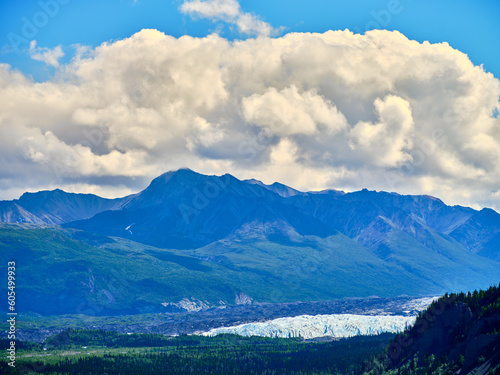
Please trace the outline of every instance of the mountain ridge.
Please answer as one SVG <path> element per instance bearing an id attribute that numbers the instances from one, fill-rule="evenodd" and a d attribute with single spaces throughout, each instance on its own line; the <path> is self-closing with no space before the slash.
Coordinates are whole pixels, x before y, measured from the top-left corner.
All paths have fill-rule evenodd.
<path id="1" fill-rule="evenodd" d="M 193 176 L 197 177 L 199 181 L 208 182 L 210 178 L 214 180 L 218 179 L 221 180 L 227 176 L 235 180 L 251 185 L 255 185 L 286 198 L 298 195 L 303 196 L 318 196 L 331 194 L 352 197 L 354 201 L 359 200 L 356 196 L 370 194 L 387 195 L 417 199 L 426 199 L 437 202 L 446 206 L 439 198 L 427 195 L 404 195 L 393 192 L 377 191 L 365 189 L 347 193 L 338 190 L 330 189 L 319 191 L 311 191 L 303 192 L 285 185 L 278 182 L 268 185 L 254 179 L 244 180 L 238 180 L 229 174 L 219 176 L 213 175 L 205 175 L 195 172 L 188 168 L 182 168 L 178 170 L 166 172 L 152 180 L 152 181 L 145 189 L 138 193 L 127 196 L 112 199 L 100 197 L 94 194 L 73 193 L 69 193 L 59 189 L 39 191 L 34 193 L 30 192 L 26 192 L 18 199 L 0 201 L 0 203 L 5 203 L 12 202 L 18 204 L 28 211 L 30 207 L 28 200 L 32 201 L 31 197 L 38 195 L 50 195 L 55 196 L 59 194 L 76 197 L 87 197 L 107 202 L 114 202 L 115 208 L 120 208 L 120 201 L 127 201 L 124 203 L 130 207 L 135 197 L 149 191 L 156 185 L 165 186 L 169 182 L 172 177 L 176 177 L 180 175 L 187 176 L 193 180 Z M 274 190 L 278 189 L 289 189 L 293 194 L 282 195 Z M 481 212 L 470 208 L 456 205 L 446 207 L 470 210 L 474 212 Z M 484 208 L 480 211 L 486 210 L 491 211 L 498 215 L 498 213 L 490 208 Z M 180 181 L 186 186 L 186 179 Z M 68 223 L 68 220 L 63 221 Z"/>
<path id="2" fill-rule="evenodd" d="M 389 234 L 399 230 L 410 235 L 420 242 L 426 241 L 423 237 L 439 235 L 449 236 L 470 251 L 492 259 L 500 259 L 500 251 L 494 249 L 500 240 L 500 214 L 489 208 L 478 210 L 461 206 L 448 206 L 438 198 L 425 195 L 402 195 L 391 192 L 363 190 L 347 193 L 335 190 L 326 190 L 318 192 L 302 192 L 277 182 L 267 185 L 255 179 L 241 181 L 228 174 L 220 176 L 199 174 L 187 168 L 183 168 L 176 171 L 169 171 L 157 177 L 141 192 L 121 198 L 107 199 L 91 194 L 66 193 L 60 189 L 23 194 L 18 200 L 0 201 L 0 221 L 14 223 L 55 224 L 98 232 L 104 235 L 114 235 L 160 247 L 186 248 L 199 247 L 224 238 L 250 222 L 283 222 L 303 234 L 317 234 L 324 237 L 338 231 L 356 241 L 374 248 L 386 242 Z"/>
<path id="3" fill-rule="evenodd" d="M 93 194 L 68 193 L 60 189 L 55 189 L 36 192 L 25 192 L 19 199 L 8 201 L 0 201 L 0 222 L 39 224 L 61 224 L 77 220 L 90 218 L 103 211 L 119 209 L 123 203 L 130 199 L 130 196 L 112 199 L 103 198 Z M 16 216 L 16 220 L 7 220 L 14 211 L 12 205 L 14 205 L 18 208 L 20 215 Z"/>
<path id="4" fill-rule="evenodd" d="M 345 194 L 340 192 L 292 194 L 280 184 L 266 185 L 240 180 L 228 174 L 221 176 L 207 176 L 185 169 L 163 174 L 152 181 L 142 192 L 114 200 L 55 191 L 29 194 L 16 201 L 0 202 L 0 217 L 12 221 L 27 218 L 35 222 L 35 228 L 53 225 L 41 231 L 8 225 L 1 231 L 0 244 L 4 250 L 2 257 L 23 260 L 23 273 L 36 275 L 36 285 L 46 285 L 46 268 L 62 273 L 47 286 L 55 296 L 66 293 L 71 303 L 70 295 L 105 304 L 110 311 L 137 311 L 136 301 L 143 300 L 126 287 L 119 288 L 114 298 L 118 302 L 114 308 L 107 295 L 112 289 L 106 270 L 114 269 L 126 276 L 124 284 L 146 292 L 147 308 L 157 312 L 162 303 L 178 303 L 187 297 L 203 301 L 233 303 L 235 296 L 243 293 L 256 302 L 309 300 L 329 300 L 346 297 L 417 295 L 438 295 L 446 292 L 486 287 L 500 278 L 499 248 L 500 238 L 500 215 L 493 211 L 445 205 L 440 199 L 364 190 Z M 172 288 L 172 277 L 177 273 L 183 284 Z M 77 216 L 78 220 L 55 225 L 54 220 L 71 220 Z M 38 216 L 22 207 L 19 202 L 29 206 Z M 213 284 L 216 291 L 206 287 Z"/>

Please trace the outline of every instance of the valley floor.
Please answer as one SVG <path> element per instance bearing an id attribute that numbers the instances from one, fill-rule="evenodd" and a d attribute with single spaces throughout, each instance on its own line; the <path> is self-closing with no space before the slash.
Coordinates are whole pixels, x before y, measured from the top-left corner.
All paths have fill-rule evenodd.
<path id="1" fill-rule="evenodd" d="M 16 368 L 11 368 L 4 359 L 0 360 L 0 374 L 49 374 L 53 375 L 66 374 L 146 374 L 222 374 L 315 375 L 361 373 L 370 358 L 384 348 L 393 336 L 389 334 L 317 343 L 306 343 L 297 339 L 274 339 L 257 337 L 247 338 L 231 335 L 223 335 L 215 337 L 192 336 L 166 337 L 158 335 L 123 335 L 102 331 L 65 331 L 64 333 L 51 337 L 45 345 L 36 346 L 32 344 L 17 352 Z"/>
<path id="2" fill-rule="evenodd" d="M 153 333 L 173 336 L 183 334 L 199 334 L 224 327 L 231 327 L 247 323 L 266 322 L 282 318 L 294 318 L 306 315 L 313 316 L 340 314 L 351 314 L 375 317 L 379 316 L 386 317 L 391 316 L 400 321 L 398 327 L 403 330 L 405 323 L 404 318 L 414 317 L 419 311 L 424 310 L 432 301 L 434 297 L 416 298 L 407 297 L 389 298 L 352 298 L 329 301 L 285 303 L 268 303 L 228 306 L 224 308 L 214 308 L 202 310 L 197 312 L 189 311 L 165 314 L 150 314 L 119 316 L 97 316 L 75 315 L 42 316 L 35 314 L 18 314 L 17 334 L 19 339 L 28 341 L 41 342 L 47 337 L 58 333 L 66 329 L 102 329 L 123 333 Z M 384 332 L 384 330 L 379 330 L 375 332 L 364 332 L 360 330 L 358 334 L 370 334 Z M 340 334 L 325 334 L 336 337 L 353 336 Z M 305 337 L 318 337 L 320 334 L 310 335 L 303 331 Z M 396 332 L 396 329 L 387 329 L 388 332 Z M 2 332 L 2 337 L 6 337 L 6 332 Z"/>

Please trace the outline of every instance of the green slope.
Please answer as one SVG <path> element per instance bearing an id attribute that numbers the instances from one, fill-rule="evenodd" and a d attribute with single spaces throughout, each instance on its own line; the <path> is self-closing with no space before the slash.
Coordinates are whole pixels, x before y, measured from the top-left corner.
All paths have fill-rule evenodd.
<path id="1" fill-rule="evenodd" d="M 7 261 L 16 260 L 16 283 L 17 305 L 19 311 L 32 311 L 44 314 L 80 313 L 92 315 L 135 313 L 162 310 L 162 302 L 177 302 L 186 297 L 192 297 L 215 304 L 221 300 L 227 303 L 233 302 L 236 294 L 242 292 L 243 285 L 250 291 L 259 290 L 265 281 L 260 275 L 231 272 L 219 265 L 200 261 L 194 258 L 187 257 L 176 251 L 162 250 L 118 239 L 118 242 L 101 244 L 98 248 L 82 241 L 71 238 L 75 232 L 53 228 L 38 228 L 3 225 L 0 228 L 0 261 L 2 274 L 6 273 Z M 0 294 L 5 292 L 6 285 L 1 285 Z M 1 309 L 7 309 L 6 302 Z"/>
<path id="2" fill-rule="evenodd" d="M 443 242 L 439 253 L 404 237 L 404 233 L 395 232 L 383 243 L 390 251 L 385 259 L 340 233 L 323 239 L 313 236 L 293 236 L 269 239 L 265 236 L 233 236 L 196 250 L 173 250 L 161 249 L 118 238 L 103 237 L 78 230 L 24 225 L 2 224 L 0 228 L 0 269 L 5 275 L 8 260 L 16 261 L 16 293 L 18 311 L 29 311 L 47 315 L 67 314 L 114 315 L 159 312 L 166 310 L 162 303 L 177 303 L 184 299 L 204 305 L 236 304 L 242 292 L 256 302 L 283 302 L 329 300 L 345 297 L 365 297 L 369 296 L 392 297 L 404 294 L 411 295 L 437 294 L 444 290 L 455 290 L 448 285 L 458 276 L 468 283 L 474 282 L 485 283 L 496 275 L 500 278 L 500 269 L 489 261 L 470 253 L 458 253 L 452 248 L 447 248 L 448 238 Z M 0 293 L 5 293 L 7 286 L 5 282 L 0 288 Z M 7 299 L 0 306 L 2 310 L 7 310 Z"/>
<path id="3" fill-rule="evenodd" d="M 472 253 L 451 237 L 429 230 L 422 233 L 416 238 L 398 229 L 393 229 L 385 235 L 384 239 L 369 249 L 388 264 L 397 265 L 428 283 L 432 284 L 437 294 L 488 287 L 493 282 L 500 278 L 500 263 L 485 258 Z"/>
<path id="4" fill-rule="evenodd" d="M 309 235 L 301 242 L 281 244 L 260 239 L 249 240 L 241 239 L 233 239 L 229 241 L 219 241 L 200 249 L 189 251 L 191 255 L 208 259 L 215 259 L 231 270 L 271 276 L 280 280 L 279 288 L 273 291 L 272 297 L 290 299 L 295 295 L 302 300 L 312 300 L 348 297 L 364 297 L 374 295 L 389 297 L 405 294 L 416 295 L 424 291 L 428 293 L 432 292 L 433 284 L 429 282 L 422 284 L 422 280 L 406 271 L 401 266 L 388 264 L 375 256 L 362 246 L 340 234 L 323 239 Z"/>

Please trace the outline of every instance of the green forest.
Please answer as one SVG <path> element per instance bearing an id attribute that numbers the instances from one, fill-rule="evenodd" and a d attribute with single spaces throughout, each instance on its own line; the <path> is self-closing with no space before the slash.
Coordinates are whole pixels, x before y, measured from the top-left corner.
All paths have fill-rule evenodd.
<path id="1" fill-rule="evenodd" d="M 234 335 L 223 335 L 212 337 L 182 335 L 177 337 L 169 337 L 151 334 L 121 334 L 99 330 L 68 330 L 49 338 L 43 345 L 30 344 L 18 352 L 17 369 L 22 369 L 22 374 L 121 374 L 125 375 L 150 374 L 286 374 L 300 375 L 305 374 L 358 374 L 370 359 L 388 344 L 393 335 L 388 334 L 369 337 L 359 337 L 326 342 L 304 342 L 298 339 L 265 338 L 259 337 L 242 337 Z M 4 360 L 0 365 L 0 374 L 18 374 L 17 370 L 10 369 Z M 7 343 L 3 342 L 4 350 Z"/>

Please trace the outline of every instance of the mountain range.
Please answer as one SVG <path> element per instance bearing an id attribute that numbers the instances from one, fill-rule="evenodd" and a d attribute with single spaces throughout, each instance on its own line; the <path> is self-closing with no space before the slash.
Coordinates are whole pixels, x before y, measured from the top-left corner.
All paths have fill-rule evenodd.
<path id="1" fill-rule="evenodd" d="M 185 168 L 160 175 L 143 191 L 123 198 L 107 199 L 93 195 L 67 193 L 60 190 L 25 193 L 17 200 L 0 202 L 0 220 L 5 223 L 0 234 L 4 258 L 14 258 L 24 252 L 38 253 L 43 246 L 39 239 L 41 227 L 45 241 L 56 241 L 51 251 L 38 258 L 63 274 L 74 271 L 74 282 L 61 284 L 54 294 L 62 292 L 65 287 L 74 288 L 74 294 L 98 302 L 98 286 L 110 293 L 109 282 L 105 282 L 107 260 L 121 273 L 123 288 L 136 286 L 138 292 L 148 290 L 147 304 L 157 310 L 162 303 L 177 303 L 186 298 L 192 301 L 205 301 L 208 305 L 235 303 L 242 300 L 262 302 L 269 301 L 322 300 L 346 297 L 416 295 L 434 295 L 446 292 L 488 287 L 500 279 L 500 215 L 492 209 L 475 210 L 467 207 L 449 206 L 432 196 L 414 196 L 364 190 L 350 193 L 334 190 L 302 192 L 279 183 L 268 185 L 256 180 L 240 180 L 230 175 L 206 176 Z M 133 310 L 137 299 L 129 292 L 117 290 L 113 298 L 117 309 Z M 43 270 L 29 257 L 23 257 L 26 267 L 33 267 L 41 273 L 36 282 L 44 285 Z M 185 281 L 184 287 L 168 278 L 174 268 L 178 278 Z M 141 262 L 129 261 L 140 254 Z M 95 288 L 85 287 L 91 279 Z M 75 243 L 82 250 L 75 254 Z"/>
<path id="2" fill-rule="evenodd" d="M 439 240 L 425 241 L 423 237 L 438 235 L 448 242 L 457 242 L 470 251 L 495 260 L 500 260 L 500 215 L 492 209 L 485 208 L 481 211 L 459 206 L 448 207 L 439 199 L 429 196 L 407 196 L 391 193 L 364 190 L 347 194 L 341 191 L 330 190 L 303 193 L 279 183 L 268 185 L 256 180 L 241 181 L 228 174 L 221 176 L 205 176 L 185 168 L 177 171 L 165 173 L 157 178 L 142 192 L 122 198 L 106 199 L 90 194 L 74 194 L 58 190 L 22 194 L 21 199 L 10 201 L 0 201 L 0 221 L 9 223 L 60 224 L 70 227 L 90 230 L 101 234 L 117 236 L 156 246 L 181 249 L 204 246 L 240 231 L 261 232 L 266 228 L 276 234 L 284 234 L 287 238 L 292 231 L 300 235 L 315 235 L 323 238 L 340 233 L 375 251 L 383 252 L 388 237 L 409 235 L 425 246 L 435 247 Z"/>

